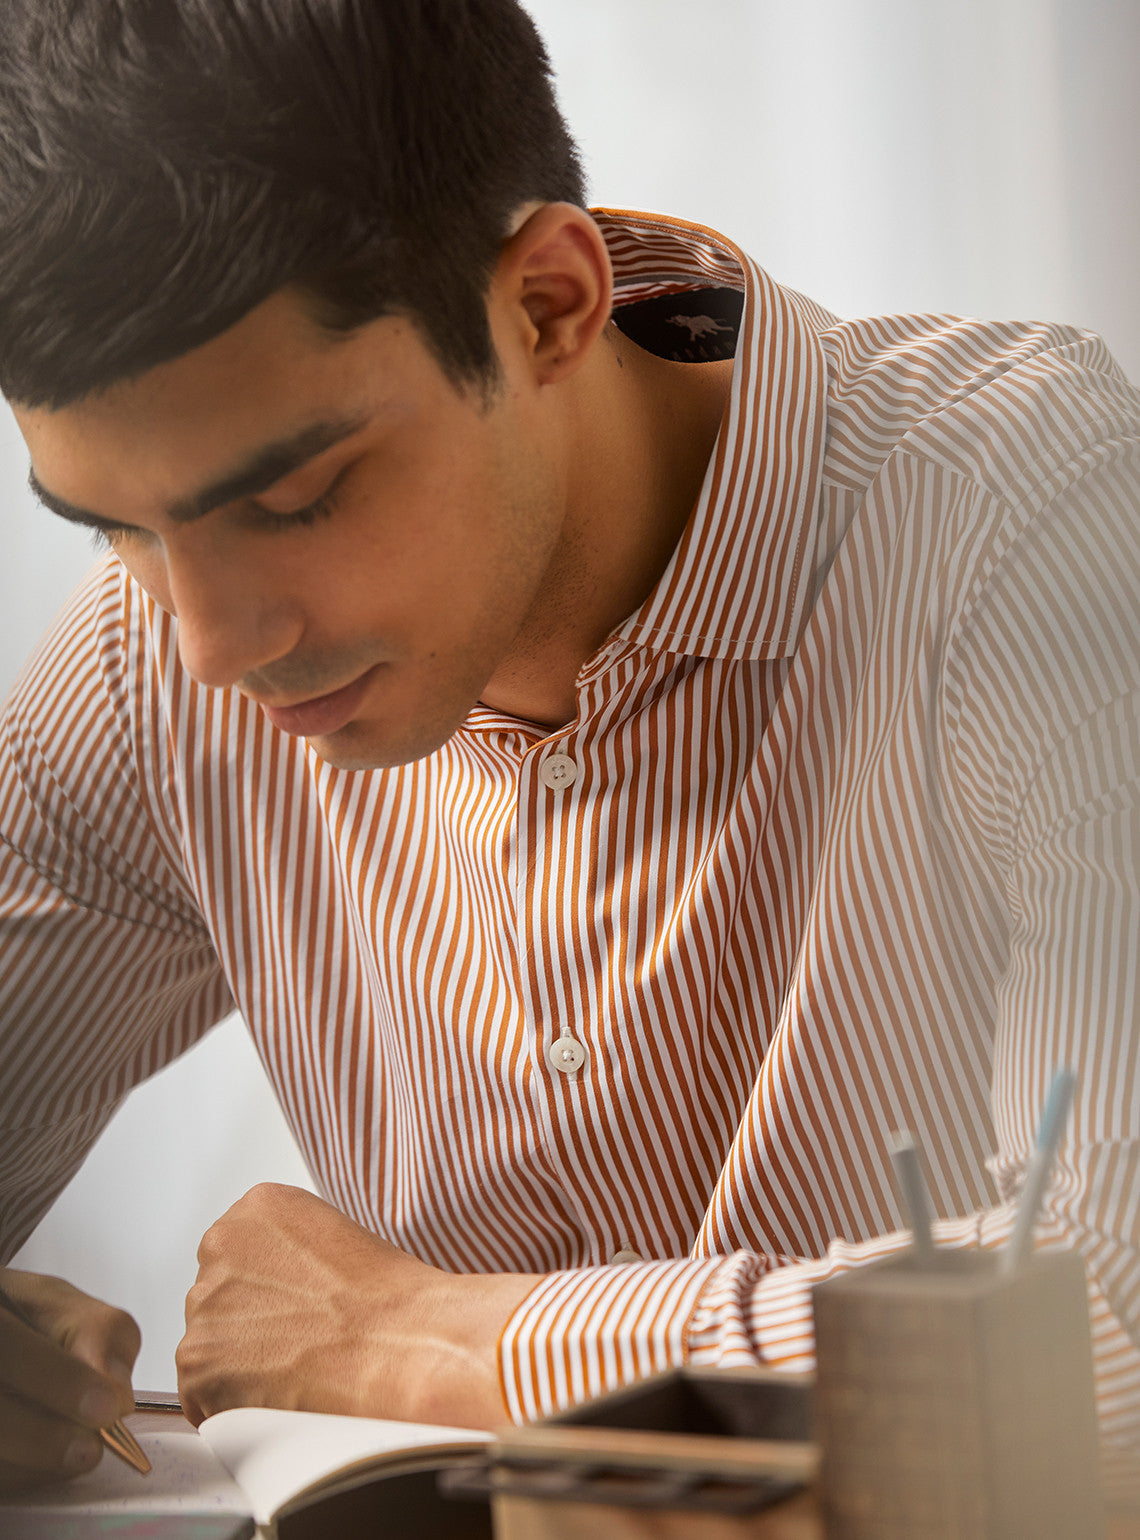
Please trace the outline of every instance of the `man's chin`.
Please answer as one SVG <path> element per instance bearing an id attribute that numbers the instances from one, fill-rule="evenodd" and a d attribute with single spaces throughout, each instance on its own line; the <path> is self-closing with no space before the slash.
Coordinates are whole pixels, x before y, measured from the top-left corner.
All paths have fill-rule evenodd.
<path id="1" fill-rule="evenodd" d="M 337 770 L 350 771 L 384 770 L 398 768 L 434 754 L 452 737 L 462 724 L 462 719 L 432 733 L 424 723 L 399 732 L 386 730 L 378 724 L 365 721 L 352 722 L 335 733 L 307 738 L 306 742 L 322 761 Z"/>

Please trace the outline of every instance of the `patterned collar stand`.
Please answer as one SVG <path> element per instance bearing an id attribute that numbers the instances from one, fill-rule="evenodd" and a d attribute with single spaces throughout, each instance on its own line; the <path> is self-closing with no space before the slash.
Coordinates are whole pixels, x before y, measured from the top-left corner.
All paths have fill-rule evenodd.
<path id="1" fill-rule="evenodd" d="M 708 228 L 655 214 L 595 209 L 594 214 L 609 249 L 615 277 L 615 323 L 634 342 L 663 357 L 684 361 L 734 360 L 732 388 L 718 439 L 694 510 L 665 572 L 641 608 L 616 631 L 616 638 L 657 651 L 727 659 L 788 657 L 798 640 L 811 598 L 825 424 L 826 368 L 820 334 L 836 320 L 822 308 L 777 284 L 734 243 Z"/>
<path id="2" fill-rule="evenodd" d="M 656 356 L 676 362 L 705 362 L 726 360 L 734 355 L 745 297 L 739 289 L 716 287 L 667 294 L 616 307 L 613 317 L 615 324 L 635 344 Z"/>

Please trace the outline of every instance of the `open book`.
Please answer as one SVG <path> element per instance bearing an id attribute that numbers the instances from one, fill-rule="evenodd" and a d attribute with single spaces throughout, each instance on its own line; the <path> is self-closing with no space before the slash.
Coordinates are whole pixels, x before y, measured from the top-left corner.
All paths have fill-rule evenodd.
<path id="1" fill-rule="evenodd" d="M 334 1536 L 339 1540 L 381 1540 L 385 1535 L 482 1540 L 493 1532 L 486 1504 L 453 1502 L 438 1494 L 434 1474 L 441 1468 L 476 1459 L 492 1435 L 474 1430 L 301 1412 L 239 1407 L 208 1418 L 197 1432 L 179 1418 L 127 1419 L 152 1463 L 152 1474 L 143 1478 L 109 1455 L 89 1475 L 0 1504 L 0 1533 L 8 1540 L 74 1540 L 94 1534 L 128 1537 L 133 1533 L 179 1540 L 245 1540 L 254 1533 L 286 1540 Z"/>

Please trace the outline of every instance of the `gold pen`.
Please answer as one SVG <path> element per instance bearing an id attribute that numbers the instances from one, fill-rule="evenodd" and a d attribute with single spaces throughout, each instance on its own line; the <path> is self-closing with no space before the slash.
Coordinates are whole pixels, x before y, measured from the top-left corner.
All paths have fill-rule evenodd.
<path id="1" fill-rule="evenodd" d="M 135 1438 L 120 1420 L 98 1430 L 101 1439 L 108 1449 L 140 1474 L 149 1474 L 152 1468 L 149 1460 Z M 0 1305 L 33 1331 L 39 1332 L 39 1326 L 16 1301 L 0 1288 Z"/>

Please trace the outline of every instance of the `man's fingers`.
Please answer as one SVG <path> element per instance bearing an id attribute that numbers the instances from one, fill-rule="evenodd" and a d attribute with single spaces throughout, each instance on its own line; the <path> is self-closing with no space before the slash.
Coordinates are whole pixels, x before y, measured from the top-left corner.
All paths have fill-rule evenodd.
<path id="1" fill-rule="evenodd" d="M 102 1445 L 97 1433 L 6 1393 L 0 1392 L 0 1447 L 5 1457 L 0 1462 L 0 1490 L 15 1490 L 32 1482 L 70 1477 L 91 1469 L 98 1463 L 102 1453 Z"/>
<path id="2" fill-rule="evenodd" d="M 141 1345 L 141 1335 L 135 1320 L 125 1312 L 97 1302 L 87 1302 L 92 1306 L 83 1313 L 65 1338 L 65 1345 L 76 1358 L 103 1372 L 118 1383 L 125 1402 L 120 1408 L 120 1415 L 130 1410 L 134 1401 L 130 1394 L 131 1373 Z"/>
<path id="3" fill-rule="evenodd" d="M 123 1385 L 70 1354 L 63 1347 L 5 1311 L 0 1311 L 0 1359 L 3 1383 L 0 1393 L 6 1397 L 7 1423 L 0 1417 L 0 1453 L 7 1459 L 15 1458 L 11 1445 L 2 1437 L 3 1428 L 16 1420 L 16 1411 L 34 1407 L 94 1430 L 107 1425 L 131 1408 L 124 1398 Z"/>
<path id="4" fill-rule="evenodd" d="M 62 1279 L 24 1273 L 8 1269 L 0 1273 L 0 1285 L 31 1320 L 41 1334 L 84 1363 L 120 1382 L 124 1400 L 120 1413 L 130 1410 L 129 1389 L 131 1371 L 141 1344 L 141 1336 L 137 1325 L 129 1314 L 83 1293 Z"/>

